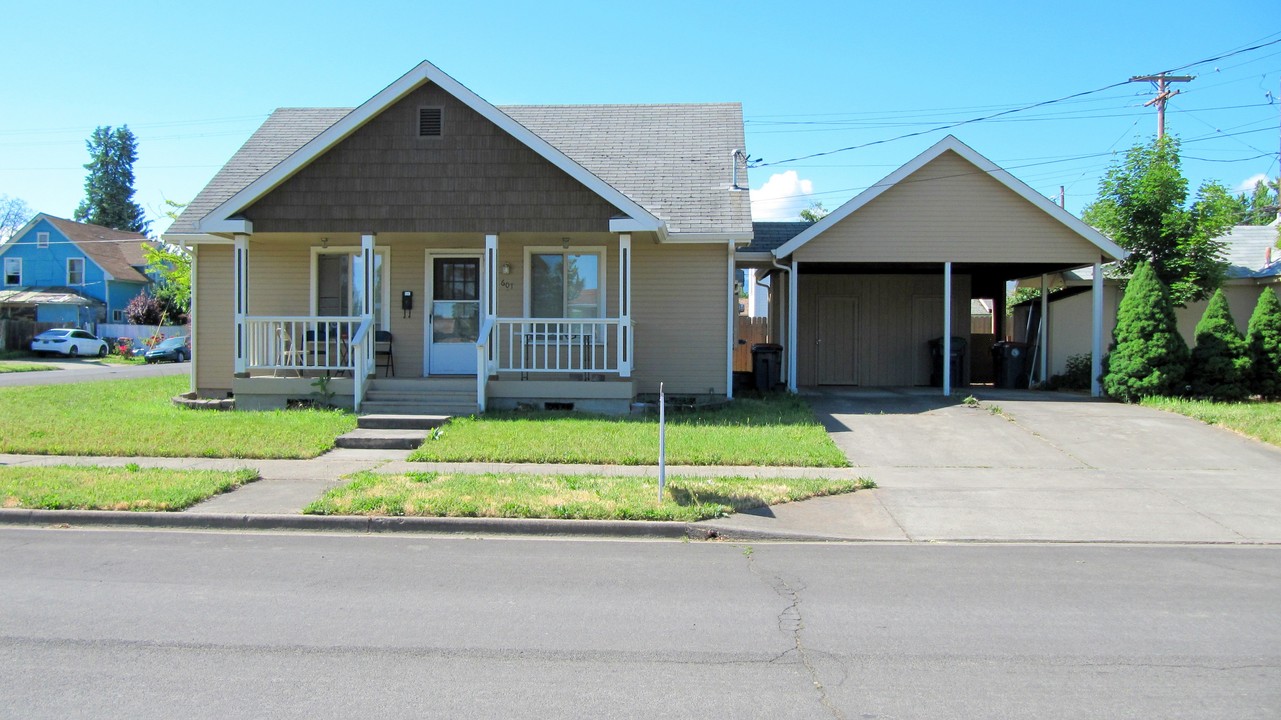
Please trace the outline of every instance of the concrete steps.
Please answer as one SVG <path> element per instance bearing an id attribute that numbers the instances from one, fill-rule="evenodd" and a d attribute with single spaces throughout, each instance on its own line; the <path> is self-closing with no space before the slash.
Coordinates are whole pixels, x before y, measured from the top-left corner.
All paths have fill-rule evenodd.
<path id="1" fill-rule="evenodd" d="M 431 431 L 448 421 L 451 416 L 475 414 L 478 409 L 475 398 L 476 383 L 474 378 L 444 378 L 398 379 L 375 379 L 370 384 L 363 400 L 357 429 L 336 439 L 336 447 L 366 449 L 416 449 L 427 438 Z"/>

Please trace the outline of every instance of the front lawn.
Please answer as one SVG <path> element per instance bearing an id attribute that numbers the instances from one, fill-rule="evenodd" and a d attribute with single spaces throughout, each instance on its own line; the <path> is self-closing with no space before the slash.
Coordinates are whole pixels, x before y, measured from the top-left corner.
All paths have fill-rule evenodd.
<path id="1" fill-rule="evenodd" d="M 44 364 L 24 362 L 0 360 L 0 374 L 9 373 L 57 370 L 57 367 Z"/>
<path id="2" fill-rule="evenodd" d="M 694 521 L 727 515 L 733 512 L 812 497 L 850 492 L 875 485 L 869 480 L 786 479 L 731 477 L 669 477 L 663 503 L 657 503 L 657 479 L 653 477 L 615 477 L 587 475 L 481 474 L 410 473 L 394 475 L 362 472 L 350 484 L 330 491 L 304 509 L 305 514 L 333 515 L 590 519 Z"/>
<path id="3" fill-rule="evenodd" d="M 1276 446 L 1281 446 L 1281 402 L 1251 402 L 1229 403 L 1171 398 L 1150 397 L 1143 399 L 1142 404 L 1146 406 L 1179 413 L 1202 421 L 1206 423 L 1226 428 Z"/>
<path id="4" fill-rule="evenodd" d="M 175 511 L 187 508 L 213 495 L 230 490 L 257 479 L 255 470 L 221 471 L 201 471 L 130 467 L 69 466 L 0 466 L 0 507 L 9 508 L 156 511 Z"/>
<path id="5" fill-rule="evenodd" d="M 0 453 L 59 455 L 268 458 L 312 458 L 332 448 L 336 437 L 356 427 L 354 415 L 340 411 L 298 410 L 259 412 L 223 412 L 175 407 L 169 399 L 189 388 L 186 376 L 161 377 L 54 385 L 0 388 Z"/>
<path id="6" fill-rule="evenodd" d="M 647 465 L 658 463 L 658 417 L 653 414 L 611 417 L 565 412 L 491 412 L 478 417 L 455 418 L 411 455 L 409 460 L 445 462 L 509 462 Z M 721 409 L 667 413 L 667 463 L 682 465 L 718 465 L 843 467 L 849 464 L 802 399 L 788 394 L 761 399 L 738 399 Z"/>

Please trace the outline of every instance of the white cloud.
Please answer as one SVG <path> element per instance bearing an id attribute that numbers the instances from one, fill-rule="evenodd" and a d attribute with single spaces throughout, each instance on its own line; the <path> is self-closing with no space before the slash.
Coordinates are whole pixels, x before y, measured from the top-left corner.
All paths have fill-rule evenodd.
<path id="1" fill-rule="evenodd" d="M 1261 181 L 1266 183 L 1270 180 L 1269 176 L 1263 173 L 1259 173 L 1248 178 L 1241 182 L 1235 189 L 1235 193 L 1252 193 L 1257 183 Z"/>
<path id="2" fill-rule="evenodd" d="M 760 188 L 751 190 L 751 198 L 752 218 L 757 221 L 779 221 L 800 219 L 800 211 L 808 207 L 812 201 L 809 196 L 813 191 L 813 186 L 810 180 L 800 178 L 796 171 L 789 171 L 773 174 Z"/>

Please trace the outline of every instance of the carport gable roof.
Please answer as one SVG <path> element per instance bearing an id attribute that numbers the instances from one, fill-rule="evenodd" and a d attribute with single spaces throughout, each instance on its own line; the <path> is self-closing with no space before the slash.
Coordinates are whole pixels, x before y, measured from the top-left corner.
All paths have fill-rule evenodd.
<path id="1" fill-rule="evenodd" d="M 1109 259 L 1120 259 L 1126 256 L 1125 251 L 1099 232 L 1048 199 L 953 136 L 949 135 L 880 181 L 867 189 L 795 237 L 772 251 L 775 257 L 780 259 L 793 254 L 807 243 L 867 205 L 946 152 L 954 153 L 1096 247 Z"/>

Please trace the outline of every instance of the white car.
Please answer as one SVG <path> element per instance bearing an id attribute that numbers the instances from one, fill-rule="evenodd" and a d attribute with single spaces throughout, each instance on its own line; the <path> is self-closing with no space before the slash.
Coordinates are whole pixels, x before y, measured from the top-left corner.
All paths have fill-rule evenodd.
<path id="1" fill-rule="evenodd" d="M 87 331 L 76 329 L 52 329 L 41 333 L 34 338 L 31 344 L 31 350 L 34 354 L 39 355 L 54 353 L 70 357 L 87 356 L 105 357 L 108 352 L 107 343 Z"/>

